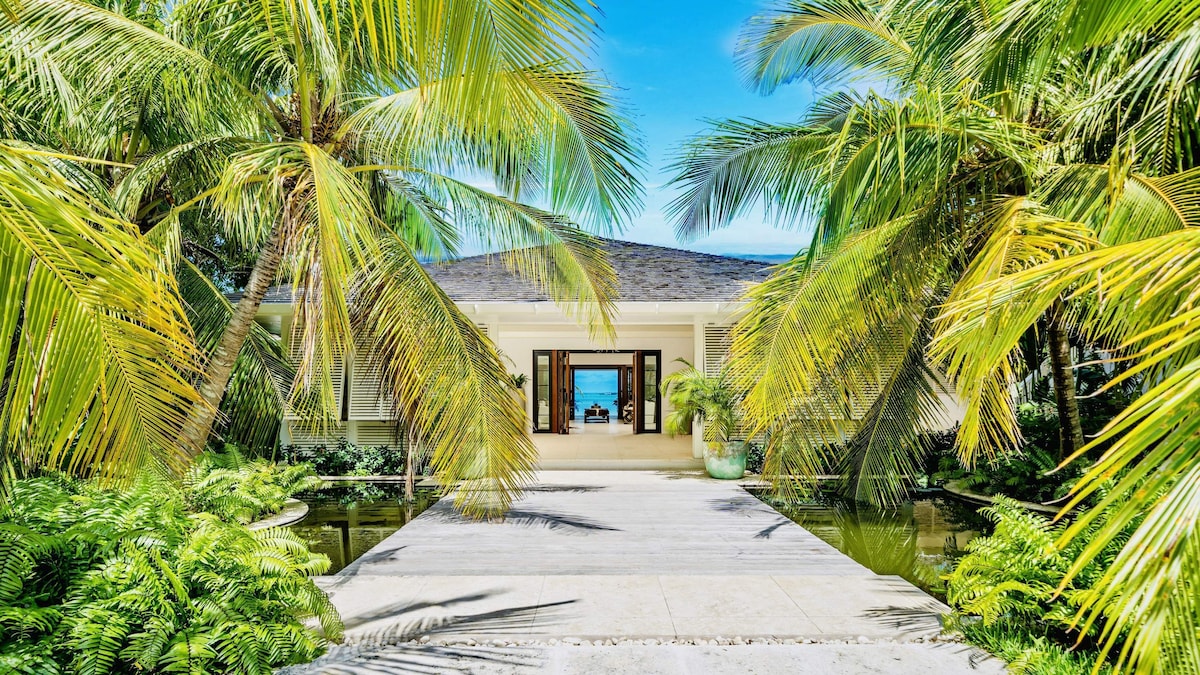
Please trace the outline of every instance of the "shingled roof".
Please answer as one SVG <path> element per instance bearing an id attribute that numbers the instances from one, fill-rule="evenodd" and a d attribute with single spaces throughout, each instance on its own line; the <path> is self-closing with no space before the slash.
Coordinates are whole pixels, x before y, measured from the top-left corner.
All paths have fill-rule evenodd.
<path id="1" fill-rule="evenodd" d="M 619 282 L 618 302 L 723 302 L 737 300 L 748 285 L 765 279 L 769 272 L 766 263 L 638 243 L 604 239 L 602 243 Z M 432 278 L 457 302 L 542 302 L 550 300 L 532 284 L 509 272 L 498 255 L 479 255 L 426 266 Z M 263 302 L 288 304 L 292 301 L 291 286 L 284 285 L 271 288 Z M 230 297 L 235 302 L 239 293 Z"/>
<path id="2" fill-rule="evenodd" d="M 602 242 L 619 284 L 617 301 L 642 302 L 731 301 L 738 299 L 748 285 L 766 278 L 768 265 L 759 262 L 605 238 Z M 549 299 L 534 286 L 509 272 L 496 255 L 480 255 L 428 266 L 429 275 L 457 302 L 543 302 Z"/>

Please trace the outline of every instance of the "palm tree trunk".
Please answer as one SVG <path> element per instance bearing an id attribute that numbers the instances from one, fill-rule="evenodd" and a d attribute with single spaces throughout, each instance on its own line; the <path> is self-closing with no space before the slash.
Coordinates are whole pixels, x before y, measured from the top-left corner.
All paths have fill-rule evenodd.
<path id="1" fill-rule="evenodd" d="M 418 439 L 418 434 L 414 425 L 406 425 L 408 439 L 406 454 L 405 485 L 404 490 L 404 498 L 406 502 L 411 502 L 415 501 L 415 465 L 418 449 L 417 445 Z"/>
<path id="2" fill-rule="evenodd" d="M 1048 314 L 1047 329 L 1048 347 L 1050 354 L 1051 374 L 1059 419 L 1060 442 L 1059 453 L 1057 458 L 1060 463 L 1084 445 L 1084 441 L 1079 410 L 1076 395 L 1076 388 L 1068 332 L 1065 322 L 1065 307 L 1061 300 L 1056 300 Z"/>
<path id="3" fill-rule="evenodd" d="M 203 449 L 217 417 L 219 407 L 241 348 L 248 336 L 259 308 L 275 277 L 282 260 L 283 223 L 281 218 L 276 224 L 265 242 L 242 295 L 216 347 L 211 355 L 204 375 L 198 387 L 201 401 L 195 404 L 181 434 L 184 446 L 194 451 Z"/>

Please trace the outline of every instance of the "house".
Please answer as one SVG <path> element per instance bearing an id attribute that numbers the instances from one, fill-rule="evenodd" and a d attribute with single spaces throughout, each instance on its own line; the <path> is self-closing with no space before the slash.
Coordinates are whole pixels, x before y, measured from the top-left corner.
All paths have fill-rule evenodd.
<path id="1" fill-rule="evenodd" d="M 429 273 L 466 314 L 480 326 L 509 360 L 511 373 L 526 375 L 527 415 L 542 468 L 689 468 L 701 465 L 703 445 L 697 436 L 671 438 L 662 432 L 663 418 L 671 410 L 658 393 L 663 376 L 682 367 L 679 357 L 712 371 L 719 368 L 728 348 L 729 325 L 742 306 L 740 296 L 749 284 L 765 279 L 769 272 L 765 263 L 616 240 L 602 240 L 620 285 L 614 311 L 615 341 L 602 344 L 592 340 L 586 327 L 569 318 L 534 286 L 508 272 L 496 256 L 482 255 L 428 266 Z M 343 426 L 331 432 L 358 444 L 387 445 L 396 443 L 386 407 L 379 401 L 379 375 L 352 362 L 341 365 Z M 290 330 L 291 290 L 272 289 L 260 309 L 259 318 L 287 337 Z M 281 443 L 312 446 L 336 442 L 336 438 L 307 436 L 297 425 L 285 420 Z"/>

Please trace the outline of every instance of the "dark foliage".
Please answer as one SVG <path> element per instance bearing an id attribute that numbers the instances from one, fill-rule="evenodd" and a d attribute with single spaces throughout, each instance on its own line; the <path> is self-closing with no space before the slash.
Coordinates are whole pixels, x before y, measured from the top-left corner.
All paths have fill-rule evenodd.
<path id="1" fill-rule="evenodd" d="M 404 475 L 408 453 L 404 448 L 392 446 L 378 446 L 354 445 L 343 440 L 332 446 L 301 447 L 295 446 L 285 446 L 280 449 L 280 455 L 283 461 L 293 464 L 305 463 L 311 465 L 319 475 L 332 476 L 343 475 L 362 476 L 385 475 Z M 415 469 L 416 475 L 426 475 L 430 468 L 426 457 L 418 455 Z"/>

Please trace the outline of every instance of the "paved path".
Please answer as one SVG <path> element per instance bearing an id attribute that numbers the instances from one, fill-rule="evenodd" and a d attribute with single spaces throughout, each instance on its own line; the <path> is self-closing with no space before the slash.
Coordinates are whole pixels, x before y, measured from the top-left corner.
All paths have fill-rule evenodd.
<path id="1" fill-rule="evenodd" d="M 348 647 L 336 651 L 320 672 L 529 672 L 541 668 L 554 672 L 624 672 L 618 665 L 600 666 L 608 658 L 644 657 L 627 646 L 582 648 L 541 646 L 560 641 L 653 639 L 698 644 L 646 647 L 661 664 L 637 672 L 749 672 L 745 668 L 723 671 L 715 664 L 758 658 L 731 645 L 735 658 L 703 644 L 719 638 L 854 642 L 850 645 L 761 645 L 761 663 L 826 662 L 830 669 L 804 672 L 857 673 L 885 672 L 970 673 L 970 651 L 952 645 L 894 644 L 936 636 L 946 607 L 899 577 L 874 574 L 733 484 L 686 473 L 542 472 L 537 483 L 500 523 L 473 522 L 456 515 L 448 499 L 442 500 L 336 576 L 321 579 L 346 621 Z M 505 659 L 474 644 L 495 640 L 515 647 L 523 659 Z M 445 650 L 482 651 L 484 658 L 446 656 Z M 896 659 L 904 666 L 871 671 L 875 653 L 880 664 Z M 450 659 L 441 669 L 418 665 L 427 658 Z M 446 646 L 408 644 L 423 638 Z M 401 666 L 413 658 L 417 664 L 407 671 Z"/>

